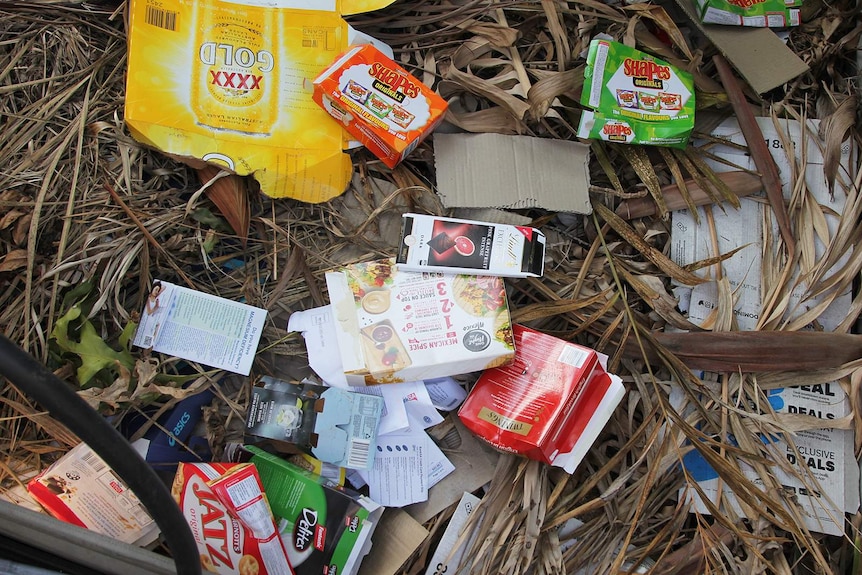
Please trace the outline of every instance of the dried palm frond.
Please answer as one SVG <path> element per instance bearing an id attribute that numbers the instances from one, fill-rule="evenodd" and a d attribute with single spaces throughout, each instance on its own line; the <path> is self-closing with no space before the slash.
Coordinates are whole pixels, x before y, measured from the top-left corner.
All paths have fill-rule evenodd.
<path id="1" fill-rule="evenodd" d="M 683 267 L 669 257 L 670 220 L 621 214 L 639 198 L 658 214 L 707 202 L 736 201 L 759 174 L 718 175 L 709 165 L 711 142 L 669 152 L 594 142 L 591 169 L 596 216 L 572 224 L 542 210 L 523 210 L 519 215 L 541 226 L 548 239 L 545 277 L 507 281 L 512 319 L 608 354 L 611 369 L 623 376 L 628 393 L 575 475 L 505 455 L 469 528 L 477 537 L 461 571 L 475 573 L 562 573 L 627 571 L 656 562 L 655 573 L 836 572 L 854 559 L 848 540 L 809 533 L 795 504 L 781 492 L 775 472 L 795 473 L 809 486 L 816 482 L 803 470 L 789 467 L 760 436 L 811 429 L 813 419 L 771 412 L 764 391 L 783 386 L 838 382 L 850 391 L 853 414 L 839 425 L 860 424 L 862 373 L 854 348 L 841 348 L 840 365 L 804 372 L 724 374 L 701 380 L 690 371 L 684 347 L 697 347 L 697 339 L 662 340 L 664 328 L 695 329 L 676 304 L 675 283 L 699 284 L 707 271 L 717 280 L 721 304 L 706 328 L 729 331 L 733 326 L 733 288 L 721 275 L 721 264 L 739 252 L 713 253 L 708 259 Z M 126 43 L 120 7 L 69 1 L 0 4 L 0 118 L 0 329 L 75 386 L 78 365 L 52 335 L 73 306 L 82 311 L 69 336 L 88 321 L 94 335 L 113 351 L 133 324 L 155 279 L 165 279 L 269 310 L 255 371 L 300 379 L 310 374 L 303 339 L 285 328 L 290 312 L 327 303 L 324 272 L 345 263 L 393 255 L 403 212 L 445 213 L 436 194 L 432 145 L 425 143 L 393 171 L 361 151 L 354 154 L 357 175 L 344 196 L 320 205 L 271 199 L 231 182 L 225 196 L 202 194 L 195 170 L 132 141 L 122 123 Z M 352 25 L 392 45 L 399 62 L 451 100 L 450 122 L 466 130 L 573 140 L 579 118 L 584 49 L 598 32 L 635 45 L 694 73 L 701 113 L 729 101 L 712 71 L 713 46 L 681 32 L 670 6 L 643 5 L 615 7 L 596 0 L 524 2 L 398 0 L 386 9 L 349 18 Z M 790 32 L 790 45 L 813 70 L 758 102 L 769 113 L 799 119 L 822 117 L 823 152 L 836 197 L 845 201 L 843 213 L 812 201 L 803 175 L 808 166 L 794 161 L 788 215 L 797 246 L 791 257 L 776 257 L 776 239 L 769 224 L 762 254 L 765 297 L 759 329 L 795 332 L 814 326 L 820 311 L 847 294 L 862 270 L 860 172 L 856 163 L 845 173 L 836 161 L 848 141 L 858 142 L 851 64 L 859 34 L 850 0 L 838 0 Z M 181 369 L 175 359 L 131 351 L 146 372 L 139 392 L 107 370 L 85 394 L 114 415 L 169 407 L 182 392 L 179 381 L 217 392 L 207 413 L 207 434 L 216 453 L 228 440 L 241 438 L 249 382 L 195 366 Z M 77 440 L 7 383 L 0 388 L 0 427 L 3 431 L 0 490 L 21 501 L 20 485 Z M 690 513 L 698 482 L 680 462 L 698 452 L 716 471 L 729 494 L 709 506 L 710 515 Z M 759 350 L 731 331 L 720 334 L 722 355 L 742 346 L 756 372 Z M 855 295 L 835 337 L 844 340 L 862 310 L 862 297 Z M 431 538 L 402 572 L 423 573 L 435 538 Z M 436 537 L 446 526 L 446 512 L 428 522 Z M 786 345 L 782 357 L 804 360 Z M 816 342 L 833 341 L 830 334 L 812 334 Z"/>

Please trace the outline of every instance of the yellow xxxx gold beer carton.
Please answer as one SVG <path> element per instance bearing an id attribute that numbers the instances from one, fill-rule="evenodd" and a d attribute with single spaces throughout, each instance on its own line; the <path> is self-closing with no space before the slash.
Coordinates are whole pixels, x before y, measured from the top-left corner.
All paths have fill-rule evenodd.
<path id="1" fill-rule="evenodd" d="M 130 132 L 137 141 L 190 161 L 207 161 L 242 175 L 252 174 L 270 197 L 289 197 L 314 203 L 326 201 L 344 192 L 353 170 L 350 158 L 343 152 L 350 137 L 311 100 L 311 80 L 348 47 L 348 26 L 341 16 L 382 8 L 394 0 L 138 0 L 131 0 L 125 119 Z"/>
<path id="2" fill-rule="evenodd" d="M 275 37 L 277 18 L 275 11 L 265 9 L 249 10 L 247 18 L 240 18 L 231 6 L 221 3 L 214 6 L 198 7 L 194 45 L 199 49 L 192 66 L 191 104 L 197 123 L 217 129 L 231 130 L 252 135 L 270 135 L 278 113 L 278 98 L 276 76 L 276 57 L 266 39 Z"/>

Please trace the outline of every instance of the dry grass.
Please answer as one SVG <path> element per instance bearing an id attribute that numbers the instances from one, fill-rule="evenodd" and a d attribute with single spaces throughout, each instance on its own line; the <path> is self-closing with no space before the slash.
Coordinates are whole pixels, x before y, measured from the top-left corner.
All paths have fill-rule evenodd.
<path id="1" fill-rule="evenodd" d="M 705 385 L 676 356 L 660 351 L 651 335 L 667 327 L 690 328 L 669 291 L 670 279 L 689 285 L 703 280 L 667 258 L 668 226 L 661 203 L 672 176 L 717 199 L 733 195 L 702 161 L 709 149 L 666 152 L 593 143 L 594 215 L 571 226 L 542 211 L 523 212 L 548 234 L 550 264 L 543 279 L 508 282 L 514 320 L 608 353 L 611 369 L 624 377 L 629 393 L 576 475 L 505 456 L 472 527 L 478 534 L 466 573 L 588 573 L 627 569 L 647 558 L 657 561 L 656 573 L 828 573 L 850 568 L 857 532 L 849 528 L 845 539 L 808 533 L 790 501 L 783 501 L 771 468 L 783 463 L 759 441 L 757 433 L 811 428 L 811 420 L 771 415 L 762 390 L 783 385 L 839 380 L 851 393 L 855 417 L 859 418 L 859 361 L 811 373 L 723 375 Z M 132 142 L 121 123 L 126 49 L 121 5 L 68 2 L 3 3 L 0 13 L 0 330 L 74 384 L 77 364 L 51 339 L 59 321 L 75 302 L 101 338 L 114 349 L 140 309 L 153 278 L 162 278 L 270 310 L 255 372 L 299 377 L 307 372 L 302 338 L 285 330 L 290 312 L 326 303 L 322 273 L 335 265 L 392 253 L 401 212 L 444 213 L 435 196 L 432 148 L 424 144 L 403 166 L 389 171 L 362 151 L 356 155 L 357 176 L 347 194 L 324 205 L 311 205 L 250 194 L 234 213 L 220 214 L 231 201 L 202 193 L 197 172 Z M 668 14 L 656 4 L 614 8 L 596 0 L 531 2 L 460 0 L 445 2 L 400 1 L 382 11 L 353 18 L 351 23 L 391 44 L 402 64 L 453 102 L 452 122 L 465 129 L 572 139 L 577 122 L 583 51 L 597 31 L 640 45 L 696 71 L 697 88 L 710 108 L 700 112 L 699 128 L 707 131 L 709 118 L 728 113 L 726 97 L 711 65 L 712 47 L 704 43 L 688 44 Z M 836 153 L 848 133 L 857 140 L 853 51 L 860 33 L 850 1 L 816 7 L 812 21 L 791 34 L 790 43 L 813 70 L 758 103 L 767 114 L 822 118 L 828 170 L 837 174 Z M 807 202 L 804 182 L 796 184 L 788 215 L 798 248 L 789 251 L 777 236 L 763 255 L 767 294 L 761 330 L 797 330 L 812 322 L 818 309 L 790 323 L 782 318 L 792 306 L 793 268 L 809 281 L 809 295 L 831 300 L 860 276 L 860 173 L 857 168 L 834 193 L 847 195 L 847 207 L 824 258 L 813 257 L 813 234 L 822 231 L 820 208 Z M 76 441 L 61 426 L 6 383 L 0 393 L 0 479 L 7 490 Z M 134 351 L 138 390 L 107 369 L 88 384 L 104 410 L 121 414 L 153 402 L 166 407 L 181 394 L 175 360 L 143 357 Z M 677 491 L 697 488 L 677 463 L 694 443 L 750 512 L 748 521 L 723 508 L 712 517 L 691 515 Z M 247 387 L 237 378 L 195 366 L 192 389 L 214 386 L 226 421 L 210 430 L 213 441 L 228 439 L 242 420 Z M 621 200 L 649 194 L 658 202 L 656 217 L 627 222 L 613 213 Z M 740 460 L 755 466 L 768 489 L 763 491 L 741 474 Z M 726 306 L 712 319 L 715 332 L 733 329 Z M 862 308 L 858 297 L 839 331 L 848 333 Z M 425 572 L 420 553 L 402 569 L 407 573 Z M 853 254 L 836 274 L 825 273 L 847 253 Z M 669 398 L 673 386 L 683 390 L 679 403 Z M 673 191 L 690 204 L 686 185 Z M 716 266 L 727 254 L 693 268 Z M 739 445 L 720 440 L 730 431 Z M 674 46 L 657 41 L 662 33 Z"/>

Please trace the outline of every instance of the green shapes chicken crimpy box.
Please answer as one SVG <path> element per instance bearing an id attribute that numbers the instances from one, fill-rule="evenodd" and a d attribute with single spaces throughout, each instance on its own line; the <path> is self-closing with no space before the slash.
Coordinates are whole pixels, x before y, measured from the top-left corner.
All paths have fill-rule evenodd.
<path id="1" fill-rule="evenodd" d="M 278 521 L 278 526 L 291 566 L 297 575 L 352 575 L 356 573 L 363 558 L 370 549 L 372 534 L 385 509 L 367 497 L 347 489 L 336 486 L 324 478 L 253 446 L 245 446 L 252 455 L 251 461 L 256 467 L 273 513 Z"/>
<path id="2" fill-rule="evenodd" d="M 796 26 L 800 24 L 800 9 L 802 5 L 802 0 L 696 0 L 698 13 L 703 23 L 758 27 L 781 27 Z"/>
<path id="3" fill-rule="evenodd" d="M 591 41 L 588 54 L 581 103 L 590 109 L 582 113 L 577 135 L 582 138 L 599 139 L 611 142 L 677 147 L 685 147 L 694 125 L 695 101 L 693 77 L 689 73 L 679 70 L 662 60 L 620 43 L 602 39 Z"/>

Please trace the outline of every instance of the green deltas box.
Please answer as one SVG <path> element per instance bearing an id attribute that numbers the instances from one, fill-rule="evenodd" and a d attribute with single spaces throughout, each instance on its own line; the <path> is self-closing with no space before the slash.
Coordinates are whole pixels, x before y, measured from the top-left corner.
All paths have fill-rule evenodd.
<path id="1" fill-rule="evenodd" d="M 590 43 L 581 101 L 589 110 L 583 112 L 578 130 L 578 137 L 630 144 L 641 144 L 684 148 L 694 125 L 695 105 L 694 84 L 691 74 L 677 69 L 664 61 L 620 43 L 597 38 Z"/>
<path id="2" fill-rule="evenodd" d="M 698 13 L 703 23 L 759 27 L 781 27 L 796 26 L 800 24 L 800 9 L 803 0 L 696 0 Z"/>
<path id="3" fill-rule="evenodd" d="M 370 550 L 372 534 L 385 509 L 367 497 L 347 489 L 341 488 L 321 477 L 253 446 L 245 446 L 252 455 L 251 461 L 256 467 L 271 508 L 278 521 L 279 530 L 291 565 L 296 575 L 352 575 L 356 573 L 363 558 Z"/>

